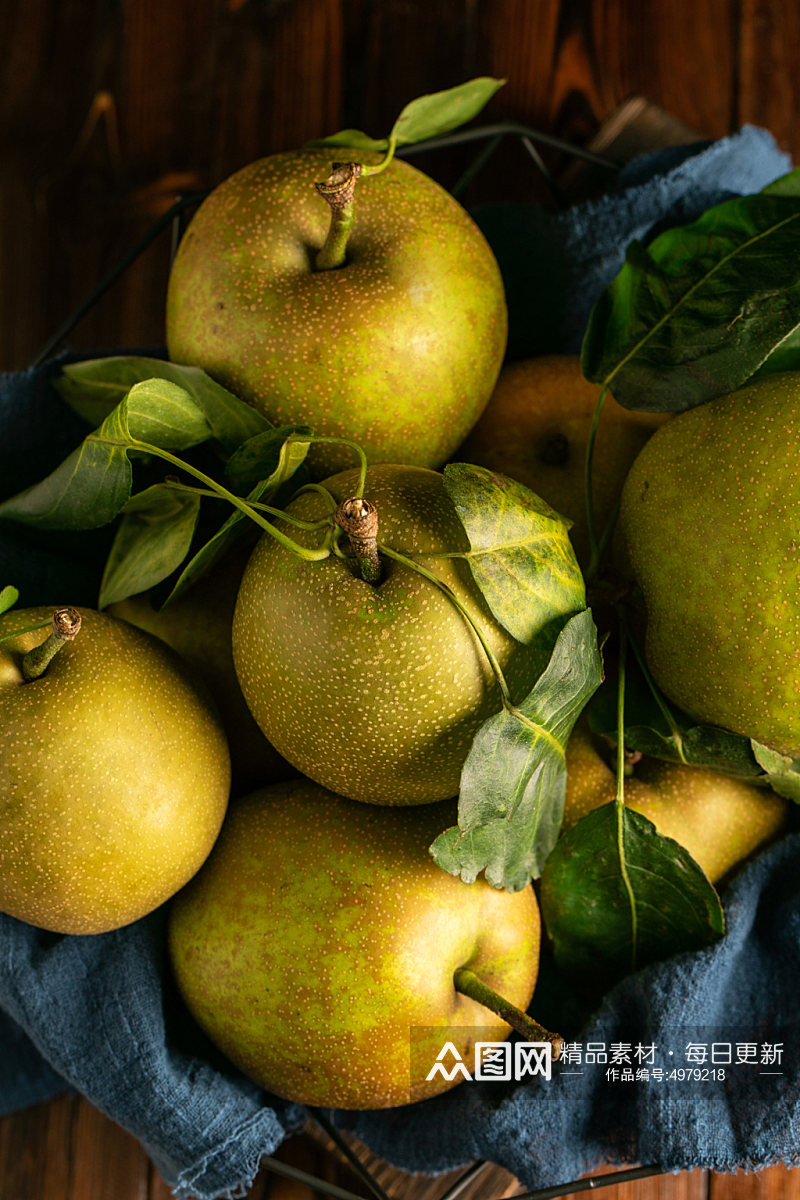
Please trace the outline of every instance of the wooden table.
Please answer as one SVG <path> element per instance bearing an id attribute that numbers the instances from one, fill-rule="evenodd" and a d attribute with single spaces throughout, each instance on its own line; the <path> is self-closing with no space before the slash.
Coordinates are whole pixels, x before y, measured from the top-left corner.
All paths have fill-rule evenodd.
<path id="1" fill-rule="evenodd" d="M 0 121 L 4 150 L 0 164 L 0 367 L 22 368 L 65 316 L 182 191 L 209 187 L 252 159 L 349 125 L 382 135 L 408 99 L 482 73 L 509 78 L 491 107 L 492 119 L 514 119 L 586 144 L 627 97 L 638 93 L 682 121 L 685 132 L 721 137 L 747 120 L 771 128 L 783 148 L 800 157 L 797 82 L 800 77 L 800 7 L 790 0 L 120 0 L 5 0 L 0 7 Z M 77 1097 L 64 1097 L 0 1121 L 0 1200 L 166 1200 L 170 1193 L 135 1140 Z M 163 340 L 163 302 L 170 247 L 156 242 L 79 324 L 70 339 L 76 348 L 156 345 Z M 777 1167 L 756 1175 L 721 1176 L 699 1171 L 610 1187 L 607 1200 L 750 1200 L 800 1196 L 800 1174 Z M 362 1191 L 352 1173 L 305 1135 L 288 1142 L 279 1154 L 286 1160 Z M 542 185 L 510 158 L 500 158 L 496 177 L 480 180 L 468 200 L 499 194 L 538 198 Z M 306 1200 L 308 1188 L 261 1173 L 249 1196 Z M 441 1195 L 443 1182 L 428 1187 L 392 1175 L 387 1184 L 392 1196 Z M 480 1182 L 472 1194 L 487 1200 L 519 1189 L 502 1172 Z M 444 183 L 463 164 L 439 162 Z M 545 154 L 552 170 L 564 169 L 563 157 Z"/>
<path id="2" fill-rule="evenodd" d="M 136 1140 L 79 1097 L 65 1096 L 0 1121 L 0 1200 L 169 1200 L 173 1195 Z M 603 1200 L 798 1200 L 800 1196 L 800 1171 L 774 1167 L 761 1172 L 724 1175 L 697 1170 L 676 1175 L 662 1175 L 603 1187 Z M 322 1179 L 367 1197 L 369 1193 L 352 1169 L 308 1134 L 287 1140 L 276 1157 Z M 396 1172 L 359 1147 L 359 1156 L 367 1163 L 392 1200 L 436 1200 L 462 1172 L 432 1180 Z M 262 1170 L 247 1195 L 247 1200 L 323 1200 L 322 1192 Z M 461 1195 L 461 1200 L 497 1200 L 522 1192 L 521 1185 L 507 1172 L 492 1167 Z"/>

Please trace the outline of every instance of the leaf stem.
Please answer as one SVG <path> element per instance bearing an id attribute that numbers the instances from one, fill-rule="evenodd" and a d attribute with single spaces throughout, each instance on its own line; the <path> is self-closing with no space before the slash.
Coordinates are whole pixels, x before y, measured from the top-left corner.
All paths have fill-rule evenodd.
<path id="1" fill-rule="evenodd" d="M 675 746 L 681 762 L 685 765 L 691 765 L 684 754 L 681 730 L 655 681 L 650 672 L 643 654 L 631 632 L 625 611 L 620 607 L 618 611 L 620 620 L 625 630 L 626 638 L 633 650 L 639 666 L 654 699 L 670 731 L 670 736 Z"/>
<path id="2" fill-rule="evenodd" d="M 371 165 L 362 165 L 361 170 L 362 176 L 366 177 L 381 173 L 391 162 L 395 154 L 397 142 L 397 133 L 393 130 L 389 137 L 387 149 L 385 155 L 377 164 Z"/>
<path id="3" fill-rule="evenodd" d="M 330 518 L 325 518 L 315 522 L 309 522 L 293 516 L 285 511 L 255 500 L 248 500 L 247 503 L 256 510 L 267 513 L 283 520 L 303 530 L 312 532 L 327 528 L 330 524 Z M 198 488 L 170 479 L 165 481 L 165 486 L 172 490 L 221 500 L 228 499 L 214 490 L 205 488 Z"/>
<path id="4" fill-rule="evenodd" d="M 529 1041 L 550 1043 L 553 1049 L 553 1059 L 557 1061 L 562 1051 L 564 1043 L 561 1035 L 550 1032 L 516 1006 L 500 995 L 480 979 L 476 973 L 467 967 L 458 967 L 454 973 L 453 981 L 456 990 L 496 1014 L 524 1038 Z"/>
<path id="5" fill-rule="evenodd" d="M 253 508 L 252 503 L 236 495 L 195 467 L 167 451 L 153 445 L 133 439 L 126 441 L 105 438 L 97 440 L 105 441 L 159 457 L 198 479 L 220 497 L 226 499 L 268 533 L 287 549 L 305 561 L 318 561 L 329 557 L 331 551 L 327 548 L 312 549 L 304 547 L 289 538 L 264 518 Z"/>
<path id="6" fill-rule="evenodd" d="M 74 640 L 80 630 L 82 621 L 80 613 L 74 608 L 65 607 L 54 610 L 50 633 L 44 641 L 29 651 L 22 660 L 22 673 L 25 680 L 29 682 L 37 679 L 44 674 L 52 660 L 65 645 Z"/>
<path id="7" fill-rule="evenodd" d="M 328 489 L 321 484 L 317 483 L 307 483 L 300 487 L 294 494 L 293 499 L 305 493 L 314 493 L 319 494 L 325 498 L 329 505 L 331 517 L 334 514 L 338 506 L 336 501 Z"/>
<path id="8" fill-rule="evenodd" d="M 0 637 L 0 645 L 6 642 L 14 640 L 19 637 L 51 626 L 51 622 L 42 622 L 26 628 L 13 631 Z"/>
<path id="9" fill-rule="evenodd" d="M 363 497 L 365 487 L 368 464 L 366 454 L 361 446 L 353 440 L 331 436 L 313 436 L 306 439 L 314 444 L 333 444 L 348 447 L 357 453 L 359 460 L 359 473 L 357 485 L 352 495 L 359 498 Z"/>
<path id="10" fill-rule="evenodd" d="M 427 579 L 440 589 L 452 602 L 467 622 L 477 638 L 486 656 L 499 687 L 505 708 L 515 711 L 508 686 L 500 664 L 473 616 L 460 599 L 446 583 L 433 573 L 414 560 L 378 542 L 378 548 L 380 553 L 404 565 Z"/>
<path id="11" fill-rule="evenodd" d="M 625 703 L 625 675 L 627 644 L 627 632 L 624 614 L 620 606 L 618 610 L 619 622 L 619 651 L 617 697 L 617 781 L 615 801 L 615 810 L 617 830 L 617 846 L 620 864 L 620 873 L 628 899 L 631 913 L 631 970 L 635 969 L 638 937 L 638 915 L 635 895 L 627 868 L 624 840 L 624 813 L 625 809 L 624 790 L 625 747 L 624 743 L 625 731 L 624 719 Z"/>
<path id="12" fill-rule="evenodd" d="M 598 539 L 595 522 L 592 479 L 593 469 L 593 461 L 596 438 L 608 388 L 604 383 L 601 389 L 593 415 L 587 443 L 584 470 L 584 493 L 588 535 L 590 548 L 590 561 L 584 576 L 587 583 L 593 578 L 598 568 L 602 551 L 610 531 L 605 535 L 602 545 Z"/>

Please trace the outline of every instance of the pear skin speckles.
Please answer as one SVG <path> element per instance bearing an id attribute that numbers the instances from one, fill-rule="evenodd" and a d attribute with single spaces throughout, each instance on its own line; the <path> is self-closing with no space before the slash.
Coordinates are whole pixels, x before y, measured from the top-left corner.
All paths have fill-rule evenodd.
<path id="1" fill-rule="evenodd" d="M 648 612 L 647 658 L 656 680 L 670 698 L 697 719 L 728 728 L 790 754 L 800 754 L 800 576 L 800 458 L 800 372 L 771 376 L 672 419 L 655 434 L 636 460 L 625 485 L 620 520 Z"/>
<path id="2" fill-rule="evenodd" d="M 301 772 L 338 794 L 380 805 L 422 804 L 457 795 L 462 766 L 479 725 L 501 707 L 500 695 L 485 655 L 463 617 L 437 586 L 401 564 L 387 563 L 385 580 L 375 588 L 352 575 L 348 566 L 336 557 L 305 564 L 266 535 L 254 551 L 242 581 L 233 626 L 234 662 L 249 708 L 273 746 Z M 468 549 L 467 538 L 437 473 L 420 468 L 383 465 L 369 470 L 367 496 L 378 508 L 381 541 L 411 555 Z M 431 557 L 424 564 L 457 593 L 474 614 L 502 666 L 514 696 L 526 695 L 546 663 L 540 647 L 517 644 L 493 619 L 464 561 Z M 327 511 L 319 494 L 306 494 L 291 503 L 289 511 L 304 519 L 317 519 Z M 347 472 L 325 482 L 338 501 L 352 494 L 357 473 Z"/>
<path id="3" fill-rule="evenodd" d="M 502 280 L 491 250 L 465 210 L 436 183 L 406 163 L 394 162 L 381 174 L 359 181 L 345 267 L 314 272 L 313 259 L 327 232 L 329 210 L 312 185 L 329 172 L 330 150 L 306 150 L 272 156 L 246 167 L 217 188 L 200 207 L 182 241 L 171 272 L 167 303 L 167 340 L 172 360 L 199 365 L 277 424 L 309 424 L 320 434 L 354 439 L 363 446 L 371 462 L 406 462 L 435 468 L 447 460 L 480 415 L 492 391 L 506 349 L 507 317 Z M 318 478 L 352 464 L 352 456 L 340 447 L 314 447 L 311 458 Z"/>
<path id="4" fill-rule="evenodd" d="M 226 810 L 230 779 L 230 756 L 218 719 L 190 681 L 179 659 L 161 642 L 103 614 L 81 609 L 82 627 L 77 639 L 62 649 L 39 680 L 21 683 L 20 663 L 25 652 L 46 637 L 47 629 L 26 635 L 0 646 L 0 905 L 0 910 L 42 928 L 64 933 L 96 933 L 126 925 L 158 907 L 196 872 L 212 847 Z M 14 610 L 0 617 L 1 634 L 49 620 L 53 609 Z"/>
<path id="5" fill-rule="evenodd" d="M 486 983 L 523 1009 L 530 1003 L 538 970 L 539 915 L 532 888 L 513 894 L 492 889 L 483 879 L 470 886 L 438 869 L 428 854 L 429 843 L 456 817 L 449 802 L 403 812 L 376 809 L 340 798 L 302 779 L 259 791 L 232 807 L 218 843 L 203 870 L 172 904 L 168 936 L 172 963 L 181 992 L 200 1026 L 234 1063 L 269 1091 L 301 1103 L 356 1109 L 397 1106 L 447 1090 L 453 1083 L 424 1079 L 445 1039 L 465 1050 L 477 1026 L 485 1029 L 489 1041 L 506 1037 L 508 1026 L 454 989 L 453 974 L 458 965 L 470 965 Z M 422 1072 L 409 1075 L 412 1030 L 431 1032 Z"/>

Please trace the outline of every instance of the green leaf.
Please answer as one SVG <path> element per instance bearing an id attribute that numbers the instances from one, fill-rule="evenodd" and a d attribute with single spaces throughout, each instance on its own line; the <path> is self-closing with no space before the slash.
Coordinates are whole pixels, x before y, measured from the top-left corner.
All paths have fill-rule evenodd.
<path id="1" fill-rule="evenodd" d="M 432 856 L 443 869 L 472 883 L 485 868 L 487 880 L 494 886 L 517 892 L 538 876 L 555 843 L 563 819 L 565 780 L 564 750 L 577 717 L 600 682 L 602 669 L 596 631 L 589 609 L 569 619 L 557 641 L 548 666 L 525 701 L 514 711 L 505 710 L 486 721 L 478 732 L 462 772 L 457 826 L 447 830 L 431 845 Z"/>
<path id="2" fill-rule="evenodd" d="M 455 87 L 419 97 L 405 106 L 392 129 L 398 146 L 416 143 L 440 136 L 470 121 L 481 111 L 496 92 L 505 84 L 506 80 L 487 77 L 478 77 Z M 305 144 L 310 147 L 345 147 L 363 151 L 385 153 L 389 145 L 389 139 L 373 139 L 361 131 L 349 129 Z"/>
<path id="3" fill-rule="evenodd" d="M 287 427 L 282 430 L 269 431 L 244 444 L 225 468 L 235 476 L 234 485 L 238 490 L 251 474 L 258 476 L 266 469 L 270 472 L 266 478 L 260 478 L 248 494 L 246 499 L 268 503 L 303 464 L 310 444 L 301 437 L 294 441 L 296 436 L 312 432 L 305 427 Z M 247 532 L 248 520 L 240 510 L 234 510 L 216 532 L 194 555 L 184 569 L 161 607 L 165 607 L 181 596 L 216 564 Z"/>
<path id="4" fill-rule="evenodd" d="M 252 524 L 241 510 L 234 509 L 219 529 L 193 556 L 189 561 L 161 606 L 163 609 L 184 594 L 196 582 L 212 568 L 245 535 Z M 261 481 L 249 494 L 247 499 L 257 501 L 262 499 L 267 490 L 268 481 Z"/>
<path id="5" fill-rule="evenodd" d="M 132 472 L 126 449 L 100 442 L 93 434 L 45 479 L 6 501 L 0 504 L 0 519 L 9 519 L 46 529 L 91 529 L 109 523 L 120 511 L 130 496 L 132 483 Z"/>
<path id="6" fill-rule="evenodd" d="M 132 472 L 128 446 L 133 441 L 141 441 L 166 450 L 187 449 L 208 439 L 212 433 L 203 411 L 184 389 L 166 380 L 148 379 L 131 387 L 125 397 L 75 451 L 46 478 L 0 505 L 0 517 L 48 529 L 90 529 L 105 525 L 115 518 L 130 498 L 132 486 Z"/>
<path id="7" fill-rule="evenodd" d="M 144 356 L 114 356 L 67 365 L 63 369 L 63 375 L 55 381 L 55 386 L 70 406 L 93 425 L 99 425 L 117 404 L 121 402 L 134 385 L 153 379 L 160 379 L 176 385 L 191 397 L 195 405 L 205 416 L 213 437 L 227 453 L 232 453 L 241 443 L 270 426 L 268 421 L 253 408 L 219 385 L 200 368 L 172 363 Z"/>
<path id="8" fill-rule="evenodd" d="M 114 433 L 148 443 L 163 449 L 184 450 L 202 443 L 211 437 L 212 431 L 203 411 L 185 389 L 167 380 L 152 378 L 136 384 L 130 389 L 122 403 L 103 423 L 101 431 L 108 429 Z M 121 420 L 115 424 L 115 413 L 121 414 Z"/>
<path id="9" fill-rule="evenodd" d="M 763 188 L 760 194 L 765 195 L 774 195 L 783 196 L 800 197 L 800 168 L 797 168 L 774 181 Z"/>
<path id="10" fill-rule="evenodd" d="M 673 705 L 660 693 L 657 701 L 635 658 L 628 665 L 626 677 L 624 727 L 626 749 L 665 761 L 712 769 L 771 789 L 785 798 L 800 803 L 800 762 L 744 736 L 716 726 L 701 724 Z M 589 724 L 593 732 L 615 744 L 617 740 L 617 682 L 613 672 L 595 694 L 588 707 Z"/>
<path id="11" fill-rule="evenodd" d="M 769 355 L 753 377 L 756 380 L 768 375 L 786 371 L 793 371 L 800 370 L 800 326 L 792 331 Z"/>
<path id="12" fill-rule="evenodd" d="M 749 739 L 716 726 L 699 724 L 691 717 L 674 706 L 659 692 L 660 705 L 656 700 L 636 661 L 633 657 L 626 670 L 624 727 L 626 748 L 667 761 L 717 770 L 726 774 L 746 778 L 753 783 L 764 777 L 754 755 Z M 593 732 L 606 738 L 614 745 L 617 740 L 617 676 L 612 672 L 595 695 L 588 708 L 589 723 Z M 664 715 L 669 712 L 670 722 Z"/>
<path id="13" fill-rule="evenodd" d="M 706 211 L 695 223 L 660 234 L 647 249 L 633 242 L 622 270 L 595 304 L 583 343 L 582 366 L 586 379 L 609 386 L 615 398 L 628 408 L 650 411 L 683 411 L 745 384 L 773 350 L 800 324 L 800 255 L 796 254 L 800 229 L 800 197 L 761 194 L 733 199 Z"/>
<path id="14" fill-rule="evenodd" d="M 321 139 L 315 139 L 304 144 L 309 148 L 322 148 L 326 147 L 337 148 L 349 148 L 364 152 L 372 152 L 384 154 L 388 148 L 389 142 L 387 138 L 381 139 L 374 139 L 359 130 L 347 129 Z"/>
<path id="15" fill-rule="evenodd" d="M 392 130 L 398 146 L 416 143 L 440 136 L 470 121 L 481 111 L 496 92 L 505 84 L 506 80 L 487 77 L 478 77 L 455 87 L 419 97 L 404 107 Z"/>
<path id="16" fill-rule="evenodd" d="M 19 601 L 19 593 L 17 589 L 9 584 L 0 590 L 0 615 L 13 607 Z"/>
<path id="17" fill-rule="evenodd" d="M 99 608 L 104 608 L 113 603 L 147 590 L 163 580 L 179 566 L 189 551 L 200 508 L 200 495 L 177 490 L 168 484 L 157 484 L 135 495 L 127 502 L 107 560 L 100 588 Z"/>
<path id="18" fill-rule="evenodd" d="M 304 461 L 307 455 L 313 430 L 305 426 L 285 426 L 260 433 L 243 443 L 226 464 L 225 472 L 237 493 L 244 493 L 262 480 L 266 480 L 269 488 L 275 488 L 291 477 Z"/>
<path id="19" fill-rule="evenodd" d="M 777 794 L 796 803 L 800 803 L 800 760 L 793 759 L 752 740 L 751 745 L 756 759 L 765 772 L 769 784 Z"/>
<path id="20" fill-rule="evenodd" d="M 560 839 L 545 865 L 539 893 L 546 930 L 553 941 L 556 964 L 569 974 L 609 978 L 683 951 L 697 950 L 715 943 L 724 933 L 724 916 L 719 897 L 697 863 L 679 843 L 659 835 L 653 823 L 628 807 L 619 812 L 613 801 L 587 814 Z"/>
<path id="21" fill-rule="evenodd" d="M 457 462 L 444 468 L 444 487 L 454 504 L 471 546 L 466 558 L 474 579 L 496 619 L 519 641 L 527 645 L 542 636 L 553 645 L 566 617 L 586 607 L 585 585 L 568 536 L 569 523 L 524 485 L 479 466 Z"/>

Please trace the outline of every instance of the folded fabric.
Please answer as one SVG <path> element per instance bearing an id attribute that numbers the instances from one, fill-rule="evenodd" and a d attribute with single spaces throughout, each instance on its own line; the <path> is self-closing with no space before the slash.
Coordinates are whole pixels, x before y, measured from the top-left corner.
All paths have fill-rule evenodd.
<path id="1" fill-rule="evenodd" d="M 725 894 L 729 933 L 716 947 L 639 971 L 612 990 L 585 1028 L 568 1029 L 575 1048 L 550 1081 L 466 1083 L 433 1101 L 394 1111 L 336 1116 L 391 1162 L 417 1170 L 437 1172 L 479 1157 L 506 1165 L 531 1187 L 568 1181 L 601 1160 L 652 1162 L 668 1169 L 701 1165 L 721 1169 L 797 1160 L 800 1071 L 795 1039 L 800 971 L 800 840 L 789 835 L 742 872 Z M 253 1178 L 261 1155 L 272 1152 L 302 1116 L 298 1108 L 263 1093 L 221 1058 L 194 1027 L 174 991 L 164 960 L 163 911 L 125 929 L 89 938 L 48 934 L 0 916 L 0 1111 L 12 1111 L 72 1086 L 139 1137 L 178 1196 L 206 1199 L 230 1195 Z M 720 142 L 644 158 L 622 172 L 615 193 L 555 216 L 534 205 L 495 205 L 476 214 L 501 263 L 510 300 L 512 357 L 577 350 L 592 302 L 620 267 L 628 241 L 691 218 L 726 196 L 756 191 L 791 167 L 768 133 L 749 128 Z M 59 362 L 0 380 L 0 495 L 11 495 L 56 465 L 78 442 L 85 431 L 48 384 Z M 0 531 L 0 583 L 19 586 L 23 603 L 95 603 L 108 534 L 41 536 L 7 523 Z M 664 1078 L 671 1061 L 686 1070 L 687 1044 L 731 1049 L 725 1078 Z M 618 1071 L 626 1070 L 622 1047 L 628 1045 L 631 1072 L 648 1070 L 648 1077 L 605 1077 L 615 1064 L 589 1059 L 588 1044 L 616 1046 Z M 635 1062 L 635 1047 L 653 1047 L 651 1062 Z"/>
<path id="2" fill-rule="evenodd" d="M 593 303 L 623 265 L 626 247 L 634 240 L 646 241 L 665 228 L 691 222 L 708 208 L 734 195 L 753 194 L 792 168 L 790 159 L 780 151 L 768 131 L 746 125 L 738 133 L 716 142 L 667 150 L 636 159 L 621 171 L 614 191 L 592 202 L 554 215 L 537 205 L 521 203 L 498 203 L 480 207 L 472 214 L 492 246 L 503 274 L 509 309 L 508 357 L 515 359 L 546 353 L 578 353 Z"/>
<path id="3" fill-rule="evenodd" d="M 667 1171 L 701 1166 L 719 1171 L 800 1161 L 800 1066 L 797 995 L 800 984 L 800 834 L 791 834 L 743 870 L 723 895 L 727 924 L 726 936 L 709 950 L 678 956 L 630 975 L 612 990 L 576 1038 L 573 1061 L 555 1065 L 550 1082 L 537 1078 L 525 1083 L 464 1083 L 456 1090 L 405 1111 L 341 1115 L 341 1124 L 362 1138 L 375 1152 L 413 1171 L 456 1166 L 469 1158 L 499 1161 L 532 1189 L 571 1181 L 601 1161 L 657 1164 Z M 612 1076 L 615 1047 L 628 1047 L 626 1064 L 619 1049 L 616 1077 Z M 636 1046 L 655 1050 L 637 1057 Z M 620 1078 L 627 1064 L 632 1078 Z M 636 1080 L 639 1067 L 648 1073 Z"/>

